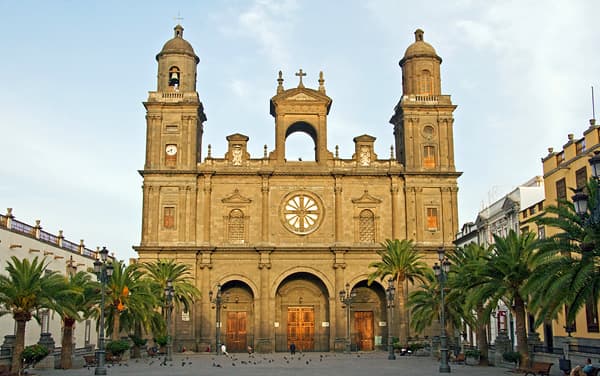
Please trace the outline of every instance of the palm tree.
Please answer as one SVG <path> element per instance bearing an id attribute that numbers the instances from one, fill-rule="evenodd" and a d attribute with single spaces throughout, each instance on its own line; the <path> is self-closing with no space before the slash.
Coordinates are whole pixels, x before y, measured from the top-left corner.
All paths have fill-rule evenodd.
<path id="1" fill-rule="evenodd" d="M 537 224 L 554 228 L 558 230 L 555 234 L 539 241 L 539 250 L 536 260 L 537 266 L 528 282 L 527 289 L 531 295 L 531 309 L 536 311 L 537 315 L 536 325 L 541 324 L 545 319 L 556 319 L 563 306 L 568 307 L 565 323 L 572 323 L 580 310 L 589 301 L 597 302 L 600 296 L 600 230 L 599 225 L 588 219 L 592 215 L 589 211 L 582 218 L 577 214 L 571 202 L 562 201 L 556 206 L 548 206 L 542 215 L 534 219 Z M 598 199 L 597 195 L 598 183 L 595 179 L 590 179 L 587 186 L 589 194 L 589 208 L 594 207 Z"/>
<path id="2" fill-rule="evenodd" d="M 9 275 L 0 275 L 0 304 L 2 308 L 0 315 L 7 314 L 12 314 L 17 325 L 15 345 L 12 359 L 11 372 L 15 374 L 20 371 L 22 363 L 21 357 L 24 347 L 26 323 L 33 317 L 39 320 L 35 313 L 39 310 L 44 309 L 56 310 L 56 299 L 72 293 L 66 288 L 65 280 L 58 272 L 49 270 L 45 259 L 39 261 L 37 256 L 32 260 L 27 259 L 19 260 L 16 256 L 12 256 L 5 269 Z"/>
<path id="3" fill-rule="evenodd" d="M 58 302 L 58 312 L 61 317 L 63 325 L 63 329 L 61 344 L 61 353 L 60 368 L 69 370 L 72 366 L 73 329 L 76 321 L 80 321 L 88 318 L 93 314 L 94 305 L 99 303 L 99 299 L 97 299 L 98 292 L 100 287 L 97 282 L 92 281 L 91 275 L 83 271 L 70 275 L 66 278 L 66 288 L 74 292 L 70 296 L 66 296 Z"/>
<path id="4" fill-rule="evenodd" d="M 136 318 L 145 322 L 149 321 L 157 302 L 157 300 L 151 291 L 149 284 L 143 278 L 142 272 L 137 264 L 125 265 L 122 261 L 115 260 L 113 263 L 113 273 L 108 283 L 108 293 L 106 301 L 106 305 L 107 327 L 112 331 L 111 340 L 118 340 L 121 331 L 129 331 L 134 329 L 133 325 L 136 321 Z"/>
<path id="5" fill-rule="evenodd" d="M 141 264 L 141 269 L 145 276 L 149 281 L 151 290 L 154 296 L 162 303 L 161 306 L 164 314 L 165 300 L 164 290 L 167 285 L 167 281 L 171 281 L 174 291 L 174 295 L 173 302 L 178 309 L 182 305 L 186 312 L 188 312 L 194 301 L 200 297 L 200 292 L 194 285 L 190 266 L 186 264 L 178 264 L 173 260 L 158 260 L 153 262 Z"/>
<path id="6" fill-rule="evenodd" d="M 534 268 L 534 259 L 536 247 L 535 235 L 529 231 L 520 235 L 512 229 L 506 237 L 495 236 L 492 255 L 486 258 L 487 263 L 481 266 L 479 277 L 466 286 L 474 291 L 470 297 L 471 301 L 485 302 L 490 307 L 495 307 L 499 301 L 503 301 L 507 307 L 511 307 L 516 323 L 517 349 L 521 354 L 523 363 L 528 365 L 529 357 L 527 342 L 525 320 L 525 308 L 528 298 L 525 288 L 526 283 Z"/>
<path id="7" fill-rule="evenodd" d="M 480 364 L 484 365 L 488 365 L 488 355 L 489 347 L 487 335 L 486 326 L 489 322 L 490 314 L 494 307 L 484 301 L 469 299 L 472 295 L 472 289 L 468 287 L 481 278 L 481 271 L 487 262 L 487 258 L 491 255 L 492 247 L 486 247 L 475 243 L 471 243 L 463 247 L 456 249 L 453 253 L 448 256 L 452 264 L 448 286 L 450 290 L 449 296 L 456 294 L 461 295 L 464 305 L 465 321 L 475 327 L 477 343 L 478 347 L 481 352 L 481 357 Z M 474 309 L 475 315 L 471 315 Z"/>
<path id="8" fill-rule="evenodd" d="M 418 289 L 409 293 L 408 300 L 408 304 L 411 314 L 411 319 L 410 326 L 418 333 L 422 333 L 426 328 L 431 326 L 432 322 L 440 319 L 440 285 L 438 280 L 432 272 L 426 274 L 426 281 L 420 285 Z M 445 295 L 444 303 L 446 324 L 455 328 L 460 328 L 462 323 L 461 319 L 467 320 L 467 314 L 469 313 L 464 311 L 464 296 L 452 293 L 450 281 L 452 275 L 449 275 L 448 283 L 445 287 L 445 292 L 448 291 Z"/>
<path id="9" fill-rule="evenodd" d="M 417 281 L 425 283 L 429 269 L 426 263 L 422 261 L 422 257 L 415 248 L 411 240 L 393 240 L 387 239 L 382 245 L 383 249 L 378 250 L 377 254 L 381 257 L 381 261 L 374 261 L 369 264 L 369 268 L 375 268 L 375 270 L 368 275 L 368 282 L 369 286 L 376 278 L 383 282 L 387 276 L 391 276 L 395 281 L 398 294 L 399 304 L 398 303 L 400 318 L 400 342 L 407 345 L 409 335 L 408 314 L 405 303 L 407 298 L 404 286 L 407 281 L 413 284 Z"/>

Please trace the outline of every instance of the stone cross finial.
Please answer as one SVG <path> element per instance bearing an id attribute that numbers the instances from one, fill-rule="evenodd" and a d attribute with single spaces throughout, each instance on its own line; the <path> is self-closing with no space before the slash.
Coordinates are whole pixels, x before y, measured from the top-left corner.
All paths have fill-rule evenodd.
<path id="1" fill-rule="evenodd" d="M 184 18 L 180 16 L 180 12 L 178 12 L 177 17 L 172 18 L 179 24 L 181 23 L 181 22 Z"/>
<path id="2" fill-rule="evenodd" d="M 302 69 L 299 69 L 299 72 L 295 73 L 295 75 L 299 77 L 299 83 L 298 88 L 304 88 L 303 82 L 302 81 L 302 77 L 307 75 L 304 73 Z"/>

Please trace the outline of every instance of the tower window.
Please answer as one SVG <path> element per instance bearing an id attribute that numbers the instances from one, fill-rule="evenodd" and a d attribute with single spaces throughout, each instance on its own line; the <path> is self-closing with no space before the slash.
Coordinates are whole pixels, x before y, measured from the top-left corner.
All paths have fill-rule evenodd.
<path id="1" fill-rule="evenodd" d="M 163 208 L 163 227 L 166 229 L 174 229 L 175 227 L 175 207 L 171 206 L 168 206 Z"/>
<path id="2" fill-rule="evenodd" d="M 437 167 L 436 166 L 435 149 L 435 146 L 429 145 L 425 145 L 423 148 L 423 167 L 428 169 Z"/>
<path id="3" fill-rule="evenodd" d="M 169 70 L 169 86 L 174 87 L 176 90 L 179 86 L 180 82 L 180 75 L 181 75 L 180 71 L 178 67 L 171 67 Z"/>
<path id="4" fill-rule="evenodd" d="M 420 82 L 420 86 L 419 88 L 420 94 L 425 95 L 429 95 L 433 94 L 433 79 L 430 71 L 428 70 L 423 70 L 421 71 Z"/>
<path id="5" fill-rule="evenodd" d="M 364 242 L 373 243 L 375 242 L 375 220 L 373 212 L 371 210 L 365 209 L 360 212 L 359 219 L 359 238 L 360 242 Z"/>
<path id="6" fill-rule="evenodd" d="M 438 213 L 437 208 L 427 208 L 427 230 L 433 231 L 438 230 Z"/>

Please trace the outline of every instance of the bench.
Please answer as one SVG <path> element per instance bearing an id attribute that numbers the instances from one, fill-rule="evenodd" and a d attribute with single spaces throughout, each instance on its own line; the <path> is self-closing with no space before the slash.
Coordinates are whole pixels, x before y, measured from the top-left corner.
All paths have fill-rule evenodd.
<path id="1" fill-rule="evenodd" d="M 543 362 L 539 362 L 533 361 L 529 367 L 521 367 L 515 370 L 516 372 L 520 372 L 525 374 L 525 376 L 532 375 L 530 376 L 542 375 L 549 376 L 550 369 L 553 363 Z"/>
<path id="2" fill-rule="evenodd" d="M 463 353 L 459 353 L 453 360 L 452 362 L 456 364 L 465 364 L 465 354 Z"/>
<path id="3" fill-rule="evenodd" d="M 90 367 L 94 367 L 97 365 L 96 362 L 96 356 L 94 355 L 85 355 L 83 356 L 85 363 L 85 368 L 86 366 L 89 370 Z"/>

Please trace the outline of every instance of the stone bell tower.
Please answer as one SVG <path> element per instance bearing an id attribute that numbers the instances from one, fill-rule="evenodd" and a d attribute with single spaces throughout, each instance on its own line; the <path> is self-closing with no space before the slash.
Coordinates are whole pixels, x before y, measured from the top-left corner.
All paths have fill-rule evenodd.
<path id="1" fill-rule="evenodd" d="M 167 41 L 156 57 L 158 63 L 157 90 L 149 92 L 148 98 L 144 105 L 146 109 L 146 155 L 144 169 L 140 172 L 144 178 L 144 185 L 142 237 L 141 246 L 166 242 L 194 242 L 195 231 L 190 230 L 194 225 L 187 219 L 195 217 L 195 209 L 188 205 L 182 204 L 192 200 L 195 193 L 197 164 L 200 159 L 203 123 L 206 119 L 201 101 L 196 90 L 197 65 L 199 60 L 192 47 L 183 37 L 183 26 L 176 25 L 173 38 Z"/>
<path id="2" fill-rule="evenodd" d="M 395 108 L 395 112 L 390 121 L 394 126 L 397 160 L 404 165 L 407 171 L 455 171 L 453 140 L 453 112 L 456 106 L 452 104 L 450 96 L 441 94 L 441 86 L 440 65 L 442 60 L 431 45 L 423 40 L 424 31 L 418 28 L 415 32 L 415 42 L 409 46 L 399 64 L 402 70 L 403 93 L 400 101 Z"/>

